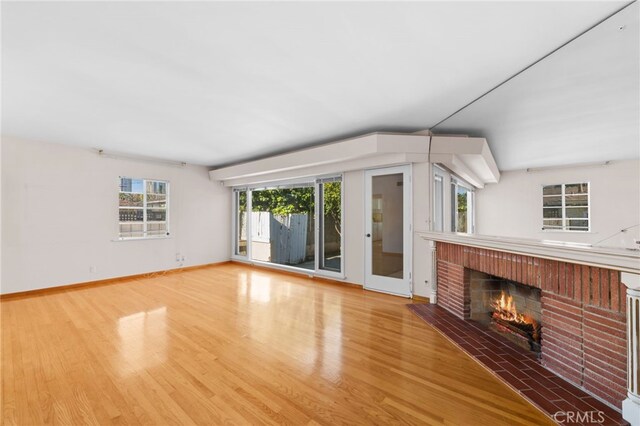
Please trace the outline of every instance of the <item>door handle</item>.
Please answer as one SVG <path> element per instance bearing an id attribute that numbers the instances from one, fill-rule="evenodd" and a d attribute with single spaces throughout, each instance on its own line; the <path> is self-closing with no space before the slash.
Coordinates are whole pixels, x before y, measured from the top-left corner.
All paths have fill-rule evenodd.
<path id="1" fill-rule="evenodd" d="M 367 232 L 366 237 L 370 238 L 371 236 L 372 235 L 368 233 Z"/>

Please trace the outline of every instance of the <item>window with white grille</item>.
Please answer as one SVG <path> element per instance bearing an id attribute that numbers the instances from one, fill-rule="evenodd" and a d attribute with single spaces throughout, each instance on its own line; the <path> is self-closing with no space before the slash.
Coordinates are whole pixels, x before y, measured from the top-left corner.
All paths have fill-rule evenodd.
<path id="1" fill-rule="evenodd" d="M 559 184 L 543 186 L 543 230 L 576 231 L 586 232 L 590 230 L 589 187 L 589 183 L 571 183 L 569 184 Z"/>
<path id="2" fill-rule="evenodd" d="M 169 182 L 166 181 L 121 177 L 119 193 L 119 239 L 126 239 L 164 237 L 169 235 L 168 208 L 169 204 Z"/>

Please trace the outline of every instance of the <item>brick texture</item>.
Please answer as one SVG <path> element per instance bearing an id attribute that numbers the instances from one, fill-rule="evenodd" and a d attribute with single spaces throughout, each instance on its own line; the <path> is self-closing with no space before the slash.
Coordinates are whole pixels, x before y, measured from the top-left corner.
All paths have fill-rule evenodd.
<path id="1" fill-rule="evenodd" d="M 438 304 L 463 320 L 470 317 L 470 269 L 542 289 L 542 353 L 541 360 L 544 366 L 563 377 L 577 386 L 619 408 L 626 394 L 626 292 L 618 271 L 497 251 L 437 242 Z"/>
<path id="2" fill-rule="evenodd" d="M 469 319 L 470 315 L 470 299 L 469 270 L 459 265 L 440 260 L 438 260 L 437 265 L 439 305 L 443 307 L 461 319 Z"/>
<path id="3" fill-rule="evenodd" d="M 582 387 L 584 383 L 584 364 L 583 347 L 584 343 L 583 316 L 583 309 L 582 304 L 566 297 L 543 291 L 541 298 L 542 304 L 542 362 L 544 366 L 557 373 L 578 386 Z"/>

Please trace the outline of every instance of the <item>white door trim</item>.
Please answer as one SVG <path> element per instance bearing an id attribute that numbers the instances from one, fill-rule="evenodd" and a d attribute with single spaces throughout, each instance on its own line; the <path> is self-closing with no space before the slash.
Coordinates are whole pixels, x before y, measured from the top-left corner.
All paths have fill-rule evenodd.
<path id="1" fill-rule="evenodd" d="M 412 205 L 412 169 L 411 164 L 398 166 L 365 170 L 364 199 L 365 197 L 364 210 L 365 235 L 363 235 L 365 246 L 365 261 L 364 288 L 370 290 L 412 298 L 412 269 L 413 229 L 412 220 L 413 216 Z M 372 256 L 373 224 L 371 212 L 372 208 L 372 178 L 376 176 L 403 173 L 403 279 L 379 276 L 372 273 Z"/>

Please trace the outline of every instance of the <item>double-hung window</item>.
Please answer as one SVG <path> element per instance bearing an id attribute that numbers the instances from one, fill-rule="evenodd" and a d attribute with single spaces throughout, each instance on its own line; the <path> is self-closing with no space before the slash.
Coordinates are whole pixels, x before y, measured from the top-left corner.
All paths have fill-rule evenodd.
<path id="1" fill-rule="evenodd" d="M 580 231 L 585 232 L 590 231 L 589 196 L 589 183 L 581 183 L 559 184 L 543 186 L 543 217 L 542 230 L 548 230 L 571 231 Z"/>
<path id="2" fill-rule="evenodd" d="M 166 181 L 120 177 L 119 200 L 119 239 L 126 239 L 164 237 L 169 235 L 168 207 L 169 203 L 169 182 Z"/>

